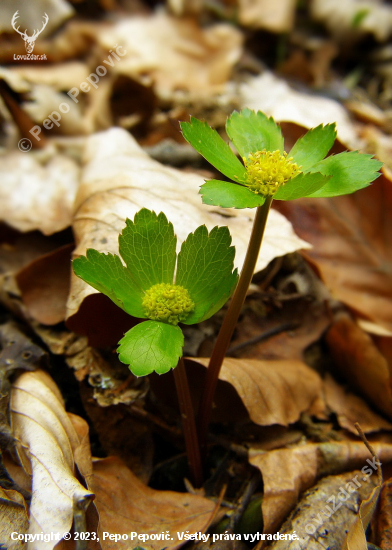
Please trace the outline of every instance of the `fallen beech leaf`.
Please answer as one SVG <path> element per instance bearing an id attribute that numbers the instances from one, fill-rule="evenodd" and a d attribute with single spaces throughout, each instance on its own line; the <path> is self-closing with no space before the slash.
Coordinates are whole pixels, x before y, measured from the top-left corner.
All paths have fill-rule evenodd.
<path id="1" fill-rule="evenodd" d="M 352 469 L 366 467 L 371 469 L 367 460 L 371 461 L 369 452 L 362 442 L 344 441 L 346 442 L 332 442 L 316 444 L 311 443 L 290 448 L 263 452 L 250 448 L 249 453 L 249 460 L 252 465 L 260 469 L 263 477 L 264 489 L 262 508 L 265 532 L 270 533 L 275 532 L 289 512 L 293 509 L 298 500 L 300 493 L 314 485 L 319 477 L 329 475 L 336 474 Z M 392 444 L 380 443 L 371 443 L 382 464 L 392 461 Z"/>
<path id="2" fill-rule="evenodd" d="M 29 312 L 32 317 L 39 322 L 46 325 L 54 325 L 64 320 L 66 312 L 66 305 L 69 289 L 70 256 L 73 249 L 73 243 L 59 248 L 52 252 L 43 256 L 32 262 L 18 273 L 16 279 L 21 292 L 23 301 Z"/>
<path id="3" fill-rule="evenodd" d="M 238 17 L 241 24 L 248 27 L 265 29 L 269 31 L 279 33 L 291 31 L 294 23 L 294 17 L 296 5 L 295 0 L 276 0 L 272 3 L 268 0 L 238 0 Z"/>
<path id="4" fill-rule="evenodd" d="M 349 527 L 345 542 L 342 547 L 342 550 L 367 550 L 368 547 L 365 532 L 375 512 L 381 487 L 380 485 L 376 485 L 373 489 L 369 497 L 361 502 L 358 513 L 352 525 Z"/>
<path id="5" fill-rule="evenodd" d="M 48 161 L 47 157 L 40 154 L 13 152 L 0 157 L 0 220 L 19 230 L 24 232 L 38 229 L 47 236 L 67 228 L 71 223 L 72 208 L 78 184 L 79 172 L 75 162 L 65 156 L 59 155 L 54 156 Z"/>
<path id="6" fill-rule="evenodd" d="M 216 507 L 215 503 L 200 496 L 169 491 L 157 491 L 148 487 L 138 480 L 126 466 L 116 456 L 105 459 L 95 461 L 92 488 L 96 495 L 95 504 L 100 514 L 100 538 L 103 550 L 128 550 L 133 547 L 140 546 L 147 550 L 159 550 L 163 548 L 177 548 L 187 541 L 180 542 L 177 536 L 177 532 L 204 532 L 212 521 Z M 169 540 L 150 540 L 143 542 L 135 538 L 131 539 L 131 532 L 141 534 L 164 534 L 169 533 Z M 102 537 L 102 531 L 129 535 L 129 540 L 120 540 L 116 542 Z"/>
<path id="7" fill-rule="evenodd" d="M 392 390 L 390 384 L 390 376 L 388 362 L 377 347 L 370 336 L 360 329 L 358 325 L 347 316 L 338 318 L 326 334 L 326 340 L 335 363 L 339 369 L 339 373 L 344 375 L 348 382 L 361 393 L 368 398 L 375 408 L 383 412 L 392 418 Z"/>
<path id="8" fill-rule="evenodd" d="M 236 250 L 235 265 L 242 265 L 254 215 L 254 210 L 224 210 L 203 205 L 197 191 L 204 181 L 200 176 L 164 166 L 148 157 L 126 131 L 119 129 L 113 129 L 90 137 L 87 142 L 86 158 L 87 162 L 75 203 L 74 221 L 73 225 L 77 246 L 73 256 L 84 254 L 87 248 L 94 248 L 102 252 L 118 253 L 118 236 L 125 224 L 125 218 L 133 218 L 137 210 L 147 206 L 158 213 L 162 211 L 173 224 L 180 243 L 202 223 L 210 230 L 217 225 L 227 225 L 230 230 Z M 283 223 L 283 218 L 271 212 L 262 250 L 256 269 L 261 270 L 273 258 L 307 245 L 304 241 L 294 239 L 289 225 Z M 83 300 L 96 292 L 88 285 L 73 275 L 68 303 L 68 326 L 76 331 L 78 321 L 75 317 Z M 104 331 L 105 322 L 96 329 Z"/>
<path id="9" fill-rule="evenodd" d="M 25 546 L 21 540 L 12 540 L 10 535 L 14 532 L 23 533 L 27 531 L 29 521 L 25 502 L 23 496 L 14 490 L 6 490 L 0 487 L 0 541 L 7 545 L 7 550 L 22 550 Z"/>
<path id="10" fill-rule="evenodd" d="M 315 401 L 321 398 L 321 380 L 318 374 L 304 363 L 300 361 L 287 360 L 273 361 L 261 361 L 249 359 L 236 359 L 226 357 L 219 375 L 219 379 L 230 383 L 236 390 L 247 410 L 252 421 L 260 425 L 280 424 L 285 426 L 298 420 L 302 412 L 307 411 Z M 197 358 L 197 362 L 207 366 L 210 359 Z"/>
<path id="11" fill-rule="evenodd" d="M 364 477 L 359 470 L 339 475 L 326 477 L 305 493 L 301 498 L 295 509 L 287 520 L 279 530 L 279 534 L 294 533 L 301 539 L 300 546 L 302 550 L 322 550 L 326 548 L 342 548 L 347 530 L 353 527 L 358 517 L 357 511 L 361 502 L 369 496 L 370 491 L 374 488 L 375 482 L 372 478 L 359 486 L 352 480 Z M 270 546 L 271 550 L 280 550 L 287 549 L 289 545 L 286 541 L 281 540 Z M 341 491 L 342 486 L 346 493 Z"/>
<path id="12" fill-rule="evenodd" d="M 333 413 L 335 413 L 340 426 L 355 434 L 358 433 L 354 425 L 358 421 L 364 433 L 368 433 L 383 430 L 392 430 L 392 424 L 373 411 L 363 399 L 349 391 L 339 384 L 327 373 L 324 383 L 325 400 L 327 405 Z"/>
<path id="13" fill-rule="evenodd" d="M 242 51 L 242 35 L 239 30 L 226 24 L 212 25 L 203 29 L 192 19 L 179 19 L 159 11 L 147 17 L 134 17 L 122 20 L 111 28 L 104 26 L 96 38 L 104 51 L 109 51 L 116 43 L 123 48 L 119 50 L 122 60 L 117 62 L 112 70 L 116 73 L 140 80 L 154 82 L 158 94 L 166 94 L 177 89 L 198 90 L 207 93 L 222 88 L 229 78 L 234 65 L 240 58 Z"/>
<path id="14" fill-rule="evenodd" d="M 82 472 L 86 473 L 87 466 L 89 459 L 83 437 L 79 437 L 64 408 L 60 392 L 50 377 L 43 371 L 22 374 L 13 385 L 11 393 L 11 422 L 17 445 L 18 454 L 25 471 L 32 474 L 32 500 L 30 508 L 29 534 L 37 534 L 42 532 L 67 533 L 71 528 L 73 517 L 73 501 L 82 501 L 93 498 L 93 494 L 84 488 L 75 477 L 75 459 L 78 454 Z M 49 550 L 56 545 L 56 540 L 45 544 L 45 549 Z M 84 452 L 79 451 L 82 443 Z"/>
<path id="15" fill-rule="evenodd" d="M 284 79 L 280 79 L 268 71 L 264 71 L 260 76 L 250 78 L 240 86 L 241 104 L 242 109 L 246 107 L 255 110 L 260 110 L 274 118 L 277 122 L 286 121 L 295 123 L 309 129 L 323 124 L 336 122 L 337 134 L 340 141 L 354 150 L 359 147 L 359 140 L 347 113 L 340 103 L 331 99 L 297 91 L 291 88 Z"/>
<path id="16" fill-rule="evenodd" d="M 292 201 L 278 201 L 277 209 L 291 221 L 298 235 L 314 245 L 314 248 L 303 253 L 305 257 L 318 271 L 335 298 L 346 304 L 362 316 L 392 331 L 392 281 L 390 277 L 392 258 L 389 244 L 392 238 L 392 219 L 389 213 L 392 208 L 392 183 L 382 175 L 377 181 L 367 188 L 350 195 L 324 199 L 315 199 L 309 198 Z"/>

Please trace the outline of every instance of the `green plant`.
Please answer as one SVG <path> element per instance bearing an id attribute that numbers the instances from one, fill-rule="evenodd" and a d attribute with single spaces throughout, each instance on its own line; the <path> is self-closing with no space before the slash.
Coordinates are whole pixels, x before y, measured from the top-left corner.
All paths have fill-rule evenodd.
<path id="1" fill-rule="evenodd" d="M 199 443 L 204 449 L 215 390 L 220 370 L 254 272 L 272 200 L 290 200 L 303 197 L 329 197 L 351 193 L 368 185 L 378 177 L 382 163 L 365 154 L 354 152 L 345 152 L 325 158 L 336 139 L 335 124 L 321 125 L 309 131 L 297 141 L 289 153 L 285 154 L 283 137 L 279 127 L 272 118 L 268 118 L 265 114 L 247 109 L 240 112 L 235 112 L 227 119 L 226 132 L 244 162 L 241 162 L 217 132 L 204 122 L 194 118 L 189 122 L 181 122 L 181 128 L 185 139 L 219 171 L 233 181 L 209 180 L 200 188 L 203 203 L 222 207 L 247 208 L 257 208 L 247 253 L 237 286 L 224 319 L 210 358 L 199 416 Z"/>
<path id="2" fill-rule="evenodd" d="M 127 332 L 118 344 L 119 360 L 128 365 L 135 376 L 143 376 L 155 372 L 163 374 L 174 368 L 181 409 L 187 420 L 185 430 L 189 432 L 191 450 L 189 454 L 194 456 L 199 452 L 195 429 L 190 425 L 194 420 L 184 368 L 181 360 L 184 338 L 178 323 L 194 324 L 209 318 L 221 308 L 230 296 L 238 280 L 237 271 L 233 269 L 235 249 L 231 245 L 231 237 L 227 227 L 216 227 L 209 233 L 205 226 L 200 226 L 184 240 L 177 258 L 176 249 L 177 239 L 172 225 L 162 212 L 158 215 L 146 209 L 142 209 L 135 216 L 134 221 L 127 219 L 126 226 L 119 237 L 119 252 L 125 266 L 118 255 L 101 253 L 93 249 L 88 249 L 86 255 L 73 260 L 73 268 L 76 275 L 107 296 L 118 306 L 134 317 L 148 320 L 141 322 Z M 200 470 L 194 477 L 200 480 Z M 193 462 L 200 460 L 191 458 L 193 468 Z"/>

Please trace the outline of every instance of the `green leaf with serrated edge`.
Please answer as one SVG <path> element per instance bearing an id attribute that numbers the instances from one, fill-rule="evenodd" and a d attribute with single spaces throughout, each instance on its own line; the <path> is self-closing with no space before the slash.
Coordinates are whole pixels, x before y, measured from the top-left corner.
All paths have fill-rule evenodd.
<path id="1" fill-rule="evenodd" d="M 327 124 L 326 126 L 320 125 L 317 127 L 308 131 L 302 138 L 298 139 L 288 155 L 288 157 L 293 157 L 295 163 L 302 167 L 301 170 L 306 173 L 315 163 L 323 160 L 330 150 L 336 138 L 336 129 L 335 124 Z"/>
<path id="2" fill-rule="evenodd" d="M 188 235 L 187 239 L 183 242 L 178 258 L 176 284 L 186 288 L 195 304 L 195 310 L 186 318 L 185 324 L 192 324 L 200 321 L 207 310 L 211 309 L 212 305 L 222 300 L 223 296 L 226 296 L 235 282 L 232 275 L 235 250 L 231 243 L 231 236 L 227 227 L 214 227 L 210 233 L 204 225 L 197 228 L 195 232 Z"/>
<path id="3" fill-rule="evenodd" d="M 232 274 L 232 275 L 223 281 L 219 289 L 219 301 L 215 297 L 211 297 L 211 301 L 210 305 L 202 315 L 201 317 L 196 320 L 192 321 L 188 319 L 183 323 L 186 324 L 198 323 L 210 318 L 214 314 L 221 309 L 233 293 L 238 281 L 238 273 L 237 268 Z"/>
<path id="4" fill-rule="evenodd" d="M 256 112 L 249 109 L 245 109 L 240 112 L 234 111 L 231 116 L 227 119 L 226 126 L 226 130 L 229 137 L 235 146 L 241 157 L 248 157 L 250 153 L 254 153 L 265 149 L 272 152 L 278 150 L 283 152 L 284 143 L 282 134 L 280 129 L 272 118 L 268 118 L 265 114 L 260 111 Z"/>
<path id="5" fill-rule="evenodd" d="M 124 310 L 129 314 L 136 317 L 146 318 L 142 306 L 143 291 L 138 285 L 132 277 L 130 272 L 121 262 L 120 258 L 116 255 L 101 253 L 93 249 L 88 249 L 85 256 L 81 256 L 73 260 L 72 264 L 75 274 L 86 282 L 95 289 L 109 297 L 116 305 Z"/>
<path id="6" fill-rule="evenodd" d="M 218 180 L 210 180 L 201 186 L 200 193 L 202 196 L 202 201 L 204 204 L 218 206 L 225 208 L 231 208 L 231 207 L 239 209 L 246 208 L 254 208 L 262 205 L 265 201 L 265 197 L 254 193 L 245 186 Z"/>
<path id="7" fill-rule="evenodd" d="M 311 172 L 320 172 L 323 174 L 333 176 L 322 188 L 307 196 L 314 197 L 330 197 L 352 193 L 362 188 L 366 187 L 379 176 L 378 170 L 382 167 L 382 163 L 368 154 L 363 154 L 356 151 L 352 152 L 344 152 L 327 158 L 313 166 Z"/>
<path id="8" fill-rule="evenodd" d="M 159 374 L 163 374 L 176 367 L 179 359 L 181 356 L 184 343 L 184 338 L 181 329 L 177 326 L 155 321 L 145 321 L 130 329 L 119 342 L 118 352 L 120 361 L 128 365 L 130 369 L 135 376 L 145 376 L 155 371 Z"/>
<path id="9" fill-rule="evenodd" d="M 180 124 L 184 138 L 209 162 L 218 170 L 223 174 L 232 180 L 241 182 L 246 181 L 246 171 L 244 166 L 229 147 L 219 135 L 216 130 L 212 129 L 207 123 L 191 117 L 191 122 L 181 122 Z"/>
<path id="10" fill-rule="evenodd" d="M 173 283 L 174 272 L 176 259 L 176 237 L 174 233 L 173 226 L 162 212 L 158 215 L 146 209 L 142 209 L 135 215 L 134 222 L 127 218 L 126 225 L 119 238 L 119 251 L 134 279 L 144 291 L 159 283 Z"/>
<path id="11" fill-rule="evenodd" d="M 277 200 L 291 200 L 303 197 L 307 197 L 323 186 L 329 181 L 330 177 L 317 172 L 318 173 L 301 173 L 290 180 L 283 186 L 278 189 L 273 198 Z"/>

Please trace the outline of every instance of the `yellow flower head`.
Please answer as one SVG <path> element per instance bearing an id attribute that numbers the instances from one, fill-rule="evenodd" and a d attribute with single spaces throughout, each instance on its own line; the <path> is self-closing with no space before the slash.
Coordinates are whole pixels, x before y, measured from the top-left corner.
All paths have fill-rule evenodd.
<path id="1" fill-rule="evenodd" d="M 247 174 L 247 180 L 246 185 L 256 194 L 261 194 L 265 196 L 270 195 L 274 195 L 278 189 L 291 179 L 301 172 L 301 167 L 294 163 L 292 157 L 288 158 L 286 153 L 281 154 L 280 151 L 269 152 L 265 150 L 249 154 L 249 158 L 243 158 Z"/>
<path id="2" fill-rule="evenodd" d="M 195 304 L 191 299 L 188 290 L 179 285 L 164 283 L 160 283 L 153 286 L 146 291 L 142 303 L 146 316 L 152 320 L 166 322 L 173 325 L 177 325 L 180 321 L 185 321 L 190 313 L 194 310 Z"/>

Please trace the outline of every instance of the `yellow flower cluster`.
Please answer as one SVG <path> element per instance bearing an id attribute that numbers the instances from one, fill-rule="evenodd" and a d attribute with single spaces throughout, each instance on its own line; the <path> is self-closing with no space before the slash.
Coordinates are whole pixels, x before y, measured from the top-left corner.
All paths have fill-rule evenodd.
<path id="1" fill-rule="evenodd" d="M 281 186 L 301 172 L 301 168 L 296 163 L 292 162 L 293 158 L 288 158 L 286 153 L 281 154 L 280 151 L 269 152 L 265 150 L 254 153 L 250 153 L 248 158 L 243 158 L 247 174 L 247 181 L 246 185 L 256 194 L 269 195 L 274 195 L 280 186 Z"/>
<path id="2" fill-rule="evenodd" d="M 160 283 L 153 286 L 147 290 L 143 299 L 142 304 L 147 318 L 157 321 L 166 322 L 173 325 L 177 325 L 180 321 L 185 321 L 188 316 L 195 308 L 195 304 L 191 299 L 188 290 L 181 286 L 165 283 Z"/>

